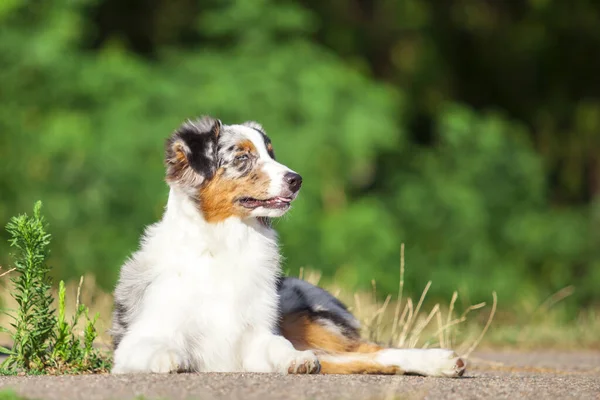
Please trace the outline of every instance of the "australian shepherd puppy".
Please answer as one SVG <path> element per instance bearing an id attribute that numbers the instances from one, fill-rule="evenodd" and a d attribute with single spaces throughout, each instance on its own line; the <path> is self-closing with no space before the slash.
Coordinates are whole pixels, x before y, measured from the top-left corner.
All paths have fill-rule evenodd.
<path id="1" fill-rule="evenodd" d="M 273 372 L 296 374 L 351 374 L 355 373 L 392 374 L 410 373 L 435 376 L 457 377 L 463 374 L 466 364 L 450 349 L 389 349 L 361 340 L 358 322 L 342 303 L 324 290 L 298 279 L 281 277 L 280 256 L 276 235 L 268 220 L 286 214 L 301 188 L 301 175 L 276 161 L 271 142 L 260 125 L 254 122 L 226 126 L 216 119 L 206 117 L 184 123 L 166 142 L 166 178 L 170 191 L 165 213 L 160 221 L 146 229 L 139 250 L 123 265 L 115 292 L 115 305 L 112 334 L 115 348 L 113 373 L 165 373 L 182 371 Z"/>

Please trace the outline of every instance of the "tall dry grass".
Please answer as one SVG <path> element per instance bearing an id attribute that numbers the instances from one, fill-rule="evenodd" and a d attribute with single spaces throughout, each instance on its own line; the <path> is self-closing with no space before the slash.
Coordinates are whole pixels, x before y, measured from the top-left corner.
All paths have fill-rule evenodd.
<path id="1" fill-rule="evenodd" d="M 466 324 L 471 313 L 477 310 L 483 310 L 486 306 L 486 302 L 468 306 L 459 314 L 456 311 L 456 303 L 459 296 L 458 292 L 454 292 L 447 306 L 439 303 L 434 304 L 430 309 L 425 309 L 426 297 L 433 281 L 428 281 L 417 301 L 405 296 L 404 289 L 405 262 L 404 253 L 404 244 L 402 244 L 400 254 L 400 276 L 398 293 L 395 298 L 389 293 L 383 302 L 378 301 L 376 281 L 372 280 L 372 293 L 362 292 L 348 293 L 336 285 L 323 285 L 326 289 L 346 303 L 361 323 L 364 337 L 372 341 L 392 347 L 405 348 L 427 348 L 431 347 L 452 348 L 464 357 L 468 357 L 479 345 L 491 324 L 497 309 L 497 297 L 495 291 L 491 294 L 492 302 L 486 322 L 478 332 L 474 332 L 473 325 L 461 332 L 461 328 Z M 320 282 L 321 274 L 317 271 L 307 271 L 300 269 L 300 277 L 316 285 Z"/>

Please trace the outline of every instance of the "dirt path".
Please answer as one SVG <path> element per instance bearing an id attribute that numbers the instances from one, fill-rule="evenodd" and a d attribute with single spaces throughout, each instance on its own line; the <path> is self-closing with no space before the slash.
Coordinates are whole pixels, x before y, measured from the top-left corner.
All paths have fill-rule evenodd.
<path id="1" fill-rule="evenodd" d="M 471 367 L 464 379 L 427 378 L 414 376 L 285 376 L 265 374 L 197 374 L 118 376 L 0 377 L 0 388 L 13 387 L 19 393 L 32 398 L 65 400 L 72 399 L 92 400 L 97 399 L 132 399 L 142 394 L 146 399 L 262 399 L 423 399 L 469 399 L 534 398 L 538 400 L 559 398 L 600 399 L 600 352 L 546 352 L 526 353 L 505 352 L 501 353 L 478 353 L 470 362 Z"/>

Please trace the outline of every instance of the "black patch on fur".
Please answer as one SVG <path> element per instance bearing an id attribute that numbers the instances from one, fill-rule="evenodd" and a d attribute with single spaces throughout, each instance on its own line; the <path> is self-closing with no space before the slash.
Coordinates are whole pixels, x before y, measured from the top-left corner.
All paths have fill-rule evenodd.
<path id="1" fill-rule="evenodd" d="M 282 277 L 277 283 L 277 288 L 279 296 L 279 311 L 282 318 L 286 315 L 301 313 L 306 315 L 312 320 L 327 320 L 333 323 L 340 328 L 344 335 L 356 339 L 360 337 L 359 327 L 359 323 L 354 316 L 350 313 L 345 305 L 325 290 L 300 279 L 287 277 Z"/>
<path id="2" fill-rule="evenodd" d="M 127 308 L 121 303 L 115 301 L 114 308 L 114 320 L 120 327 L 120 332 L 125 332 L 128 328 L 128 324 L 125 317 L 128 312 Z M 117 348 L 122 338 L 123 334 L 122 333 L 117 335 L 113 335 L 113 344 L 115 350 Z"/>
<path id="3" fill-rule="evenodd" d="M 217 148 L 218 138 L 222 125 L 219 120 L 209 117 L 204 117 L 197 120 L 184 123 L 175 132 L 166 142 L 166 159 L 167 163 L 171 163 L 176 157 L 175 148 L 178 141 L 182 141 L 186 148 L 185 154 L 188 164 L 194 171 L 202 176 L 208 181 L 212 178 L 218 167 L 218 161 Z"/>

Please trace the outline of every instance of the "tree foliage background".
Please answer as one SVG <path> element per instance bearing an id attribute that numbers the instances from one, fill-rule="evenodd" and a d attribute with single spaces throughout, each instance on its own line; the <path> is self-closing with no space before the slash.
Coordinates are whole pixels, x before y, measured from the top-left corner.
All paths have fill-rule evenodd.
<path id="1" fill-rule="evenodd" d="M 0 221 L 29 209 L 34 200 L 43 199 L 54 238 L 52 258 L 56 276 L 67 278 L 90 272 L 110 291 L 122 262 L 136 247 L 144 226 L 160 218 L 167 196 L 162 163 L 163 139 L 184 119 L 203 114 L 216 115 L 227 123 L 260 120 L 272 138 L 278 158 L 303 175 L 305 184 L 292 214 L 277 223 L 287 261 L 284 268 L 295 274 L 301 266 L 318 269 L 348 288 L 368 288 L 373 277 L 381 292 L 396 290 L 400 242 L 407 243 L 407 287 L 418 292 L 430 278 L 434 281 L 430 294 L 447 297 L 459 288 L 475 302 L 497 289 L 503 307 L 517 306 L 521 301 L 539 301 L 566 285 L 575 285 L 574 307 L 600 303 L 600 99 L 600 3 L 587 0 L 523 0 L 507 2 L 472 0 L 301 0 L 1 0 L 0 11 Z M 0 246 L 0 264 L 7 265 L 8 249 L 5 239 Z"/>

